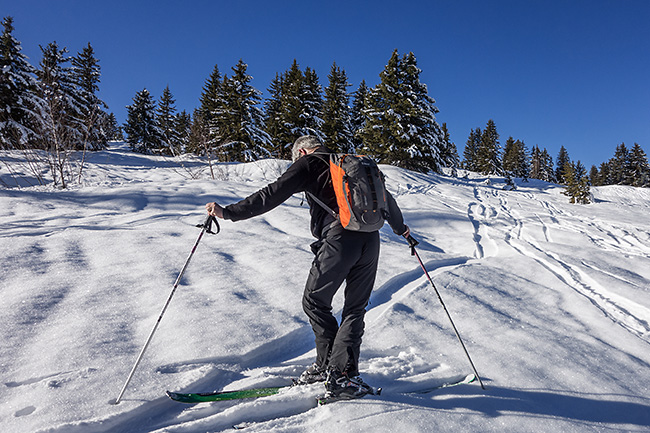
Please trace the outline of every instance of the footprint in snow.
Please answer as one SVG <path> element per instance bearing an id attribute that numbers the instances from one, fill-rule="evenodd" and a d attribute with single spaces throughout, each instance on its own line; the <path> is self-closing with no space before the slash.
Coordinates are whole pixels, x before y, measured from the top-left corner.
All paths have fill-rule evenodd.
<path id="1" fill-rule="evenodd" d="M 29 415 L 33 413 L 36 409 L 36 407 L 32 406 L 28 406 L 24 408 L 16 412 L 15 412 L 14 416 L 16 417 L 20 417 Z"/>

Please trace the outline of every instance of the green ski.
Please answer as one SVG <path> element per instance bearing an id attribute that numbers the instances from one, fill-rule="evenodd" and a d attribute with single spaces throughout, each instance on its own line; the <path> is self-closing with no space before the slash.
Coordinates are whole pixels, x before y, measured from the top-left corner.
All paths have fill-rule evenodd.
<path id="1" fill-rule="evenodd" d="M 192 404 L 206 402 L 243 399 L 264 397 L 276 394 L 282 389 L 289 387 L 287 386 L 281 386 L 279 387 L 270 387 L 242 390 L 205 393 L 182 393 L 167 391 L 166 393 L 168 397 L 175 401 Z"/>

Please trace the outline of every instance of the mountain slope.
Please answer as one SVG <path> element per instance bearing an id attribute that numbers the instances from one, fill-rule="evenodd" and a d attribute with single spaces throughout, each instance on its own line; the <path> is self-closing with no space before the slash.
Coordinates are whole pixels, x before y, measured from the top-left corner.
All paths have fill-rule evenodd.
<path id="1" fill-rule="evenodd" d="M 116 406 L 107 403 L 118 394 L 199 232 L 194 226 L 203 220 L 203 204 L 213 200 L 225 204 L 235 202 L 275 179 L 288 164 L 279 160 L 218 166 L 218 180 L 188 180 L 186 172 L 171 159 L 133 154 L 120 146 L 90 156 L 85 185 L 61 192 L 39 187 L 0 190 L 0 338 L 0 369 L 3 387 L 0 424 L 9 431 L 94 432 L 189 432 L 224 431 L 242 423 L 250 431 L 304 432 L 361 431 L 496 431 L 649 431 L 650 401 L 646 377 L 650 371 L 650 235 L 647 228 L 650 191 L 626 187 L 594 188 L 595 205 L 571 206 L 559 187 L 538 181 L 518 184 L 518 191 L 504 191 L 501 179 L 488 180 L 474 175 L 459 179 L 383 167 L 388 183 L 420 245 L 418 251 L 436 284 L 488 389 L 471 384 L 420 396 L 400 392 L 472 371 L 433 290 L 403 240 L 384 227 L 380 269 L 367 316 L 361 364 L 365 381 L 385 388 L 382 396 L 315 408 L 319 386 L 294 389 L 264 399 L 185 406 L 166 399 L 164 390 L 204 391 L 278 385 L 299 373 L 313 358 L 313 337 L 299 302 L 311 260 L 308 210 L 298 195 L 268 214 L 244 222 L 222 222 L 222 233 L 204 237 L 122 402 Z M 342 308 L 339 295 L 334 309 Z"/>

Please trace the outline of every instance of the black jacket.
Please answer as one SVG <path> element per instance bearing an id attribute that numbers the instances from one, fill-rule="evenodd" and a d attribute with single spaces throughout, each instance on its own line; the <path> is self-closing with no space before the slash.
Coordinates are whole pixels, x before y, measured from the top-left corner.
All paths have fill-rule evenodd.
<path id="1" fill-rule="evenodd" d="M 238 221 L 260 215 L 273 209 L 285 201 L 295 193 L 304 192 L 309 192 L 317 197 L 333 210 L 338 212 L 338 208 L 329 170 L 329 151 L 324 147 L 320 147 L 314 153 L 303 156 L 290 166 L 277 180 L 237 203 L 225 207 L 223 215 L 226 220 Z M 311 232 L 315 237 L 320 239 L 324 229 L 334 222 L 335 218 L 307 195 L 311 217 Z M 395 233 L 401 235 L 406 230 L 401 212 L 393 197 L 388 192 L 389 216 L 388 221 Z"/>

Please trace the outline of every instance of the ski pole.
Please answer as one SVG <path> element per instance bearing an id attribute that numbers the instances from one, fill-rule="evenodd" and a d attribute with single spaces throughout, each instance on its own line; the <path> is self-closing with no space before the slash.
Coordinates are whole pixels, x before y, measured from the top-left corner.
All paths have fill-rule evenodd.
<path id="1" fill-rule="evenodd" d="M 114 403 L 115 405 L 119 404 L 135 372 L 159 325 L 165 312 L 169 305 L 173 296 L 190 261 L 196 250 L 199 243 L 205 232 L 212 234 L 219 233 L 220 227 L 215 217 L 209 214 L 204 223 L 196 226 L 202 229 L 188 257 L 175 282 L 172 290 L 154 326 L 147 339 L 145 344 L 140 352 L 138 357 L 120 393 Z M 211 227 L 214 222 L 217 228 L 216 232 L 212 231 Z"/>
<path id="2" fill-rule="evenodd" d="M 419 241 L 415 240 L 410 234 L 405 237 L 411 249 L 411 255 L 415 255 L 421 267 L 434 290 L 444 310 L 461 345 L 479 383 L 481 388 L 485 390 L 485 387 L 470 356 L 462 339 L 440 294 L 421 259 L 415 248 L 416 244 L 417 246 Z"/>

